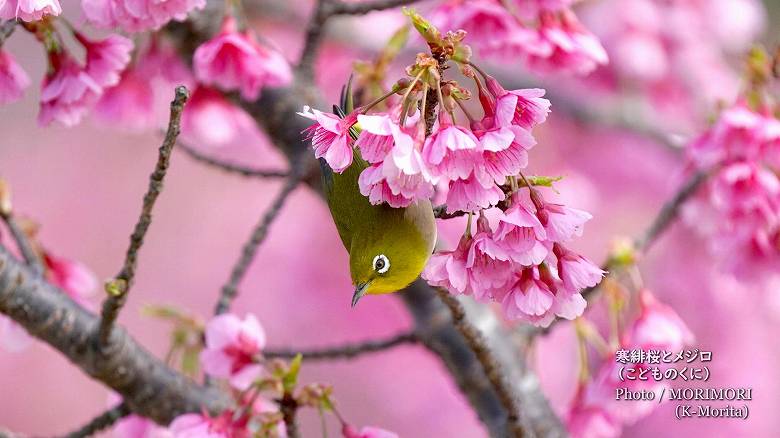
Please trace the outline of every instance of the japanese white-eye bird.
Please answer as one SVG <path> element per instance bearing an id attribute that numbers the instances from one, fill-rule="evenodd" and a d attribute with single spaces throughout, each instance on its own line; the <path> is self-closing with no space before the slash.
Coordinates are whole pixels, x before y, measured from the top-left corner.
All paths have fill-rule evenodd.
<path id="1" fill-rule="evenodd" d="M 358 182 L 359 175 L 368 165 L 356 149 L 352 164 L 341 173 L 334 173 L 324 161 L 320 159 L 324 191 L 330 211 L 340 237 L 349 254 L 350 273 L 355 290 L 352 299 L 353 308 L 365 294 L 383 294 L 398 291 L 409 285 L 420 275 L 435 246 L 437 231 L 432 206 L 428 199 L 420 199 L 405 208 L 393 208 L 386 204 L 372 205 L 366 196 L 360 193 Z M 342 108 L 348 112 L 352 110 L 351 93 L 348 86 L 342 97 L 342 107 L 334 109 L 343 116 Z"/>

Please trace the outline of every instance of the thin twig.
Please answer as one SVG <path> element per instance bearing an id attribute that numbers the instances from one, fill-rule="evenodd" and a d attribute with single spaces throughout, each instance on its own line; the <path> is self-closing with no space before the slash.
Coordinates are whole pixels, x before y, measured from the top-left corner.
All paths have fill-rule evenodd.
<path id="1" fill-rule="evenodd" d="M 472 324 L 467 321 L 465 311 L 459 301 L 442 288 L 435 288 L 438 295 L 450 310 L 455 326 L 465 339 L 482 366 L 484 372 L 507 414 L 508 427 L 514 437 L 519 438 L 524 437 L 524 431 L 520 419 L 520 409 L 517 401 L 501 373 L 500 367 L 487 346 L 479 331 Z"/>
<path id="2" fill-rule="evenodd" d="M 259 245 L 264 241 L 268 234 L 271 225 L 281 210 L 286 200 L 300 182 L 302 172 L 298 169 L 294 169 L 288 177 L 279 193 L 254 229 L 249 239 L 244 245 L 240 256 L 233 268 L 226 284 L 222 287 L 220 296 L 215 308 L 215 314 L 221 314 L 228 311 L 233 300 L 236 297 L 238 285 L 245 275 L 255 256 Z"/>
<path id="3" fill-rule="evenodd" d="M 189 93 L 185 86 L 178 86 L 175 91 L 175 97 L 170 106 L 170 118 L 165 138 L 159 149 L 158 159 L 154 171 L 150 176 L 148 189 L 144 197 L 141 213 L 133 231 L 122 268 L 113 281 L 109 282 L 106 288 L 109 295 L 103 304 L 98 335 L 98 339 L 102 346 L 109 340 L 112 327 L 125 301 L 133 282 L 137 263 L 138 253 L 142 245 L 146 233 L 152 221 L 152 211 L 158 197 L 163 188 L 163 181 L 170 163 L 171 154 L 180 132 L 181 116 L 185 105 L 189 97 Z"/>
<path id="4" fill-rule="evenodd" d="M 298 72 L 305 82 L 311 83 L 313 76 L 313 65 L 323 36 L 325 25 L 330 18 L 337 15 L 362 15 L 370 12 L 384 10 L 414 3 L 420 0 L 368 0 L 360 2 L 348 2 L 337 0 L 318 0 L 307 27 L 304 45 L 298 64 Z"/>
<path id="5" fill-rule="evenodd" d="M 282 178 L 289 175 L 289 171 L 279 170 L 261 169 L 244 166 L 224 161 L 204 154 L 189 146 L 178 141 L 178 149 L 183 151 L 194 160 L 226 172 L 246 177 L 261 178 Z"/>
<path id="6" fill-rule="evenodd" d="M 114 425 L 119 420 L 129 415 L 131 411 L 127 405 L 122 403 L 103 412 L 78 429 L 65 435 L 66 438 L 83 438 L 91 436 Z"/>
<path id="7" fill-rule="evenodd" d="M 319 360 L 342 359 L 350 359 L 361 355 L 385 350 L 406 344 L 413 344 L 419 342 L 416 333 L 411 331 L 398 334 L 386 339 L 366 341 L 363 342 L 319 349 L 303 350 L 290 349 L 268 350 L 264 350 L 263 355 L 268 358 L 273 358 L 292 359 L 298 354 L 302 355 L 306 361 Z"/>
<path id="8" fill-rule="evenodd" d="M 6 224 L 22 256 L 26 262 L 36 274 L 41 275 L 44 271 L 44 266 L 39 255 L 35 250 L 27 235 L 17 222 L 13 213 L 9 211 L 10 212 L 0 212 L 0 217 Z"/>

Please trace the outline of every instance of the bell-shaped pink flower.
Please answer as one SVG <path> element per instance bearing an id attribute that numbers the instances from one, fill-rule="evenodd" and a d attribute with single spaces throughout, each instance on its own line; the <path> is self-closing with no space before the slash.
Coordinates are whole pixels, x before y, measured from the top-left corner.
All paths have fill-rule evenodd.
<path id="1" fill-rule="evenodd" d="M 393 148 L 395 141 L 392 134 L 394 130 L 393 125 L 396 124 L 390 114 L 378 114 L 370 115 L 358 114 L 357 121 L 361 128 L 361 131 L 355 143 L 359 150 L 363 159 L 372 164 L 381 163 Z"/>
<path id="2" fill-rule="evenodd" d="M 488 219 L 481 213 L 477 221 L 477 230 L 472 239 L 467 255 L 466 266 L 469 270 L 469 276 L 474 298 L 479 299 L 493 298 L 492 293 L 494 289 L 505 286 L 514 275 L 513 265 L 508 253 L 502 245 L 495 240 Z"/>
<path id="3" fill-rule="evenodd" d="M 425 141 L 422 150 L 422 156 L 426 164 L 437 177 L 451 180 L 466 179 L 482 162 L 478 153 L 479 141 L 470 130 L 447 121 L 445 116 L 441 116 L 436 128 Z M 440 114 L 445 114 L 444 110 Z"/>
<path id="4" fill-rule="evenodd" d="M 4 104 L 13 102 L 21 98 L 25 89 L 30 85 L 30 78 L 9 52 L 5 51 L 0 48 L 0 104 Z"/>
<path id="5" fill-rule="evenodd" d="M 426 266 L 421 275 L 430 285 L 445 288 L 454 294 L 470 294 L 472 290 L 469 283 L 468 260 L 468 254 L 472 241 L 471 237 L 464 235 L 460 240 L 458 245 L 455 250 L 449 251 L 440 251 L 433 254 L 430 258 Z"/>
<path id="6" fill-rule="evenodd" d="M 203 86 L 199 86 L 193 90 L 185 111 L 182 115 L 182 139 L 188 144 L 209 148 L 220 148 L 232 145 L 250 136 L 254 136 L 257 128 L 256 124 L 249 114 L 229 101 L 218 91 Z"/>
<path id="7" fill-rule="evenodd" d="M 154 127 L 156 119 L 155 104 L 155 93 L 153 85 L 147 76 L 142 75 L 136 68 L 129 68 L 122 75 L 116 85 L 105 90 L 94 110 L 95 117 L 109 125 L 118 126 L 131 131 L 141 131 Z"/>
<path id="8" fill-rule="evenodd" d="M 543 71 L 554 71 L 585 75 L 590 73 L 600 65 L 605 65 L 608 61 L 608 54 L 597 38 L 582 25 L 571 10 L 566 9 L 557 13 L 541 12 L 539 19 L 540 23 L 538 31 L 539 40 L 526 47 L 526 58 L 530 67 Z"/>
<path id="9" fill-rule="evenodd" d="M 553 251 L 557 259 L 557 267 L 558 275 L 567 289 L 571 291 L 577 291 L 597 285 L 606 273 L 593 263 L 581 255 L 567 249 L 556 242 L 553 247 Z"/>
<path id="10" fill-rule="evenodd" d="M 622 423 L 610 413 L 607 407 L 601 404 L 590 402 L 585 394 L 587 388 L 583 385 L 580 385 L 573 401 L 565 417 L 565 421 L 566 429 L 573 438 L 601 438 L 616 437 L 620 436 L 622 429 Z"/>
<path id="11" fill-rule="evenodd" d="M 531 209 L 520 197 L 516 195 L 511 206 L 499 216 L 499 222 L 494 236 L 506 250 L 512 260 L 524 266 L 534 266 L 539 264 L 547 257 L 549 250 L 546 243 L 547 239 L 547 231 Z"/>
<path id="12" fill-rule="evenodd" d="M 537 206 L 537 210 L 536 214 L 540 221 L 544 225 L 547 235 L 547 239 L 553 242 L 563 242 L 571 240 L 575 236 L 582 236 L 583 228 L 584 223 L 591 219 L 592 215 L 584 211 L 576 209 L 559 204 L 547 203 L 534 196 Z"/>
<path id="13" fill-rule="evenodd" d="M 157 30 L 172 20 L 184 21 L 189 13 L 194 10 L 203 8 L 206 4 L 206 0 L 82 0 L 82 10 L 86 19 L 93 25 L 100 28 L 109 29 L 120 28 L 127 32 L 140 32 L 150 30 Z"/>
<path id="14" fill-rule="evenodd" d="M 335 172 L 341 173 L 353 162 L 353 141 L 349 130 L 358 118 L 355 112 L 343 119 L 334 114 L 325 113 L 305 106 L 303 111 L 297 114 L 315 121 L 316 123 L 306 129 L 305 133 L 312 142 L 316 158 L 323 158 Z"/>
<path id="15" fill-rule="evenodd" d="M 0 19 L 5 20 L 21 20 L 27 22 L 32 22 L 41 20 L 44 16 L 56 16 L 60 15 L 62 11 L 61 6 L 58 0 L 3 0 L 0 4 Z"/>
<path id="16" fill-rule="evenodd" d="M 555 296 L 546 283 L 537 278 L 538 272 L 535 268 L 529 268 L 521 271 L 513 285 L 510 286 L 503 297 L 497 297 L 501 302 L 503 313 L 508 319 L 526 321 L 538 326 L 548 326 L 553 320 L 555 316 L 554 311 Z"/>
<path id="17" fill-rule="evenodd" d="M 206 342 L 205 349 L 201 352 L 200 361 L 205 372 L 213 377 L 229 379 L 232 386 L 240 390 L 248 388 L 262 373 L 262 368 L 258 361 L 258 357 L 265 346 L 266 341 L 265 332 L 254 315 L 248 314 L 243 321 L 233 314 L 224 314 L 215 317 L 207 324 L 205 334 Z"/>
<path id="18" fill-rule="evenodd" d="M 536 88 L 528 89 L 505 90 L 495 78 L 488 76 L 486 83 L 489 92 L 496 100 L 496 108 L 494 111 L 501 122 L 500 126 L 506 126 L 507 112 L 512 115 L 508 117 L 512 124 L 529 130 L 547 120 L 551 105 L 550 101 L 544 98 L 545 90 Z M 511 99 L 510 96 L 514 96 L 516 100 Z"/>
<path id="19" fill-rule="evenodd" d="M 131 40 L 120 35 L 112 34 L 101 40 L 91 40 L 76 32 L 75 36 L 86 49 L 86 63 L 85 72 L 92 77 L 95 82 L 101 87 L 109 87 L 115 85 L 119 82 L 120 75 L 127 66 L 133 49 L 133 44 Z"/>
<path id="20" fill-rule="evenodd" d="M 472 172 L 468 178 L 464 179 L 450 180 L 449 185 L 446 202 L 448 212 L 463 211 L 476 211 L 480 209 L 485 209 L 494 206 L 505 197 L 504 193 L 499 187 L 495 185 L 492 179 L 480 178 L 478 173 Z"/>
<path id="21" fill-rule="evenodd" d="M 78 64 L 66 51 L 53 56 L 53 70 L 44 78 L 41 93 L 41 106 L 38 118 L 38 123 L 43 126 L 47 125 L 56 120 L 66 126 L 72 126 L 80 122 L 82 118 L 96 102 L 102 92 L 102 86 Z"/>
<path id="22" fill-rule="evenodd" d="M 687 346 L 692 344 L 694 340 L 694 335 L 676 312 L 670 307 L 662 303 L 647 289 L 642 289 L 639 294 L 640 302 L 640 313 L 628 332 L 624 343 L 639 346 L 644 349 L 653 349 L 671 351 L 678 351 Z"/>
<path id="23" fill-rule="evenodd" d="M 387 430 L 372 426 L 365 426 L 358 431 L 354 426 L 345 423 L 342 427 L 342 432 L 343 438 L 398 438 L 399 436 L 395 433 Z"/>
<path id="24" fill-rule="evenodd" d="M 260 96 L 261 89 L 266 86 L 280 86 L 290 83 L 292 74 L 289 64 L 279 52 L 262 46 L 250 31 L 239 32 L 234 17 L 227 17 L 223 23 L 221 31 L 217 36 L 198 47 L 194 53 L 193 64 L 195 75 L 201 83 L 216 86 L 225 91 L 240 90 L 242 98 L 253 101 Z"/>

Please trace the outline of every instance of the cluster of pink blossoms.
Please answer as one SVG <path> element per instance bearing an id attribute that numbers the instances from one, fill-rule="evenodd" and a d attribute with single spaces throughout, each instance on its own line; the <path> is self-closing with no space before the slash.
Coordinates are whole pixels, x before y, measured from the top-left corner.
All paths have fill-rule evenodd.
<path id="1" fill-rule="evenodd" d="M 580 292 L 584 288 L 592 287 L 599 283 L 604 274 L 600 268 L 582 256 L 562 245 L 582 232 L 582 226 L 591 217 L 588 213 L 561 205 L 545 202 L 532 188 L 528 199 L 519 193 L 514 195 L 507 210 L 498 214 L 498 226 L 493 231 L 487 218 L 482 213 L 477 220 L 476 233 L 465 233 L 455 250 L 438 252 L 433 255 L 422 275 L 430 284 L 448 289 L 451 293 L 470 295 L 479 300 L 500 302 L 506 318 L 529 322 L 536 325 L 548 326 L 556 316 L 572 320 L 583 313 L 586 303 Z"/>
<path id="2" fill-rule="evenodd" d="M 610 66 L 598 70 L 592 84 L 599 83 L 612 92 L 621 93 L 632 90 L 646 99 L 652 111 L 649 115 L 658 118 L 658 126 L 686 129 L 720 99 L 733 100 L 738 87 L 739 77 L 733 67 L 733 56 L 742 56 L 766 27 L 767 21 L 765 8 L 760 0 L 708 0 L 686 1 L 646 0 L 604 0 L 597 2 L 584 2 L 578 12 L 583 22 L 603 41 L 610 56 Z"/>
<path id="3" fill-rule="evenodd" d="M 62 10 L 61 6 L 58 0 L 4 0 L 0 5 L 0 20 L 20 20 L 26 22 L 31 22 L 38 21 L 47 16 L 57 16 L 61 14 Z"/>
<path id="4" fill-rule="evenodd" d="M 271 366 L 261 355 L 266 342 L 265 332 L 255 316 L 249 313 L 243 320 L 232 314 L 223 314 L 212 319 L 207 325 L 205 331 L 205 345 L 200 356 L 200 361 L 205 373 L 213 378 L 227 379 L 234 392 L 235 406 L 217 415 L 211 415 L 205 412 L 184 414 L 175 418 L 167 428 L 156 426 L 149 420 L 136 416 L 131 416 L 117 423 L 114 430 L 115 434 L 123 438 L 154 437 L 186 438 L 247 438 L 255 436 L 274 438 L 283 438 L 287 436 L 286 428 L 277 403 L 265 397 L 260 393 L 279 386 L 271 380 L 279 376 L 265 370 Z M 398 438 L 397 434 L 375 427 L 365 427 L 359 430 L 344 421 L 338 413 L 344 438 Z"/>
<path id="5" fill-rule="evenodd" d="M 629 401 L 615 399 L 616 389 L 623 388 L 633 391 L 654 391 L 657 395 L 663 387 L 668 389 L 668 383 L 662 380 L 657 382 L 651 378 L 647 380 L 619 380 L 620 366 L 636 368 L 646 367 L 646 364 L 638 364 L 622 365 L 616 361 L 615 351 L 610 351 L 600 362 L 594 377 L 586 382 L 581 382 L 566 416 L 566 426 L 573 438 L 608 438 L 620 436 L 624 425 L 629 425 L 650 414 L 658 405 L 658 400 Z M 639 295 L 640 314 L 620 340 L 620 349 L 630 351 L 635 349 L 665 351 L 676 353 L 693 342 L 693 335 L 683 321 L 672 308 L 660 302 L 647 290 L 640 290 Z"/>
<path id="6" fill-rule="evenodd" d="M 449 0 L 440 5 L 434 12 L 431 20 L 440 27 L 454 29 L 463 29 L 471 35 L 472 45 L 486 56 L 504 57 L 509 56 L 522 58 L 530 68 L 544 72 L 563 72 L 584 75 L 590 73 L 599 66 L 607 64 L 608 56 L 598 39 L 580 23 L 570 6 L 575 0 L 517 0 L 511 1 L 489 0 Z"/>
<path id="7" fill-rule="evenodd" d="M 720 258 L 724 266 L 730 271 L 745 278 L 763 278 L 765 274 L 777 273 L 780 266 L 780 176 L 780 121 L 769 111 L 755 111 L 744 103 L 737 103 L 733 107 L 723 110 L 715 124 L 707 131 L 688 145 L 688 155 L 693 165 L 701 169 L 709 169 L 714 173 L 697 198 L 691 200 L 684 211 L 685 219 L 708 239 L 714 254 Z"/>
<path id="8" fill-rule="evenodd" d="M 470 225 L 455 250 L 434 253 L 422 275 L 430 284 L 447 288 L 451 293 L 472 295 L 474 299 L 501 302 L 505 317 L 547 327 L 557 315 L 571 320 L 582 314 L 586 304 L 579 291 L 597 285 L 605 272 L 591 262 L 563 246 L 576 235 L 581 235 L 583 224 L 592 217 L 586 212 L 545 201 L 537 188 L 527 187 L 529 196 L 524 196 L 520 183 L 531 184 L 521 173 L 528 163 L 528 151 L 537 143 L 530 131 L 546 119 L 551 106 L 541 89 L 505 90 L 498 81 L 468 61 L 470 49 L 460 44 L 466 35 L 463 30 L 442 35 L 420 17 L 412 14 L 413 21 L 431 46 L 433 54 L 441 50 L 454 54 L 450 60 L 457 64 L 464 75 L 474 81 L 483 115 L 475 119 L 462 101 L 470 99 L 471 93 L 454 82 L 442 79 L 440 62 L 425 54 L 419 54 L 414 65 L 407 67 L 407 74 L 414 80 L 402 79 L 394 85 L 393 91 L 404 96 L 386 112 L 368 113 L 377 101 L 358 108 L 343 117 L 305 108 L 301 115 L 316 122 L 306 130 L 317 158 L 321 158 L 336 172 L 342 172 L 351 165 L 357 151 L 368 166 L 360 173 L 358 182 L 361 193 L 373 204 L 386 203 L 395 208 L 408 206 L 419 199 L 431 199 L 437 187 L 447 188 L 446 209 L 448 213 L 462 212 L 479 214 L 476 233 L 472 235 Z M 501 206 L 497 228 L 493 230 L 482 211 Z M 438 97 L 438 113 L 434 115 L 426 105 L 429 93 Z M 460 108 L 468 120 L 466 126 L 456 123 L 455 108 Z M 429 114 L 420 114 L 419 106 Z"/>

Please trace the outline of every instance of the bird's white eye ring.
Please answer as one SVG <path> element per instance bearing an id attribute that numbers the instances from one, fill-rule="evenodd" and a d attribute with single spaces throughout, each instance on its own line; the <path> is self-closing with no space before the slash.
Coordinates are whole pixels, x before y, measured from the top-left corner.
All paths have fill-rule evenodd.
<path id="1" fill-rule="evenodd" d="M 373 260 L 373 268 L 377 273 L 382 274 L 386 273 L 390 267 L 390 262 L 388 258 L 383 254 L 378 254 L 380 255 L 375 256 Z"/>

